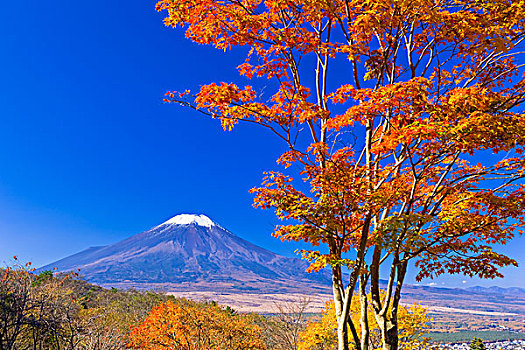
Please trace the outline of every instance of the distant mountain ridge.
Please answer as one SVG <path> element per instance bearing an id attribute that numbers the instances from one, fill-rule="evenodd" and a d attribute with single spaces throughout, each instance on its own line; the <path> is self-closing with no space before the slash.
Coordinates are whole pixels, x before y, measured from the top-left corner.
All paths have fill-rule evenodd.
<path id="1" fill-rule="evenodd" d="M 524 296 L 525 296 L 525 290 L 524 288 L 514 287 L 503 287 L 493 286 L 489 287 L 473 286 L 474 287 L 470 287 L 464 288 L 464 290 L 485 294 L 503 294 L 514 295 L 518 294 Z"/>
<path id="2" fill-rule="evenodd" d="M 251 243 L 235 235 L 204 215 L 180 214 L 157 226 L 119 242 L 105 246 L 92 247 L 43 267 L 39 270 L 56 268 L 60 273 L 80 269 L 80 274 L 88 281 L 108 286 L 144 288 L 163 288 L 167 290 L 190 290 L 196 288 L 214 290 L 262 290 L 267 293 L 297 287 L 301 290 L 318 289 L 327 290 L 331 282 L 330 274 L 325 271 L 318 273 L 306 273 L 307 263 L 299 259 L 281 256 Z"/>

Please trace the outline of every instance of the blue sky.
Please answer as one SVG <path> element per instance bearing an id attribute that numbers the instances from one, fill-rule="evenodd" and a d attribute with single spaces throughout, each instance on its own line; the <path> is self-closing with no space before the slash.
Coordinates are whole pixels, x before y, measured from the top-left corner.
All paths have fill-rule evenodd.
<path id="1" fill-rule="evenodd" d="M 76 2 L 5 1 L 0 4 L 0 205 L 0 263 L 8 263 L 13 255 L 40 266 L 92 246 L 112 243 L 156 225 L 179 213 L 205 213 L 231 231 L 257 244 L 289 257 L 299 245 L 281 242 L 270 237 L 276 221 L 272 212 L 251 208 L 252 197 L 247 191 L 260 183 L 263 171 L 273 169 L 282 145 L 265 130 L 243 125 L 233 132 L 223 132 L 218 122 L 177 106 L 162 104 L 163 93 L 168 90 L 183 90 L 214 81 L 241 81 L 234 68 L 244 60 L 244 51 L 238 50 L 225 54 L 210 47 L 199 46 L 184 39 L 183 32 L 164 27 L 161 14 L 154 12 L 155 1 L 128 0 Z M 422 282 L 453 286 L 484 285 L 525 286 L 521 268 L 505 270 L 507 276 L 504 280 L 480 281 L 457 277 Z M 525 239 L 519 238 L 505 250 L 525 265 Z"/>

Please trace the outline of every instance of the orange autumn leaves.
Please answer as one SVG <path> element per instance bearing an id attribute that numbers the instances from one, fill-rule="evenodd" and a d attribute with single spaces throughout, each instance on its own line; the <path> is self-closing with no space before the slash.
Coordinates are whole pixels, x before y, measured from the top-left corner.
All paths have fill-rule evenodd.
<path id="1" fill-rule="evenodd" d="M 332 269 L 340 349 L 346 349 L 345 326 L 352 295 L 359 279 L 368 280 L 373 290 L 378 288 L 380 271 L 387 271 L 389 297 L 383 301 L 375 294 L 373 312 L 387 327 L 381 330 L 385 348 L 396 349 L 396 315 L 388 310 L 396 310 L 408 266 L 414 263 L 418 269 L 417 279 L 430 278 L 446 273 L 492 278 L 501 277 L 500 267 L 518 264 L 494 247 L 506 244 L 525 226 L 525 115 L 522 110 L 525 99 L 525 0 L 265 0 L 161 0 L 156 8 L 166 13 L 165 25 L 185 28 L 187 37 L 200 44 L 208 44 L 224 50 L 237 46 L 246 47 L 247 59 L 238 66 L 240 82 L 203 84 L 199 91 L 182 96 L 170 91 L 165 101 L 181 104 L 220 120 L 224 129 L 230 130 L 241 121 L 257 124 L 276 134 L 286 148 L 278 159 L 285 169 L 265 173 L 263 185 L 253 189 L 255 206 L 273 210 L 286 223 L 276 228 L 275 235 L 284 240 L 305 241 L 313 246 L 302 254 L 311 262 L 310 270 L 319 270 L 327 265 Z M 343 280 L 342 267 L 350 270 L 350 284 Z"/>
<path id="2" fill-rule="evenodd" d="M 144 350 L 240 350 L 245 349 L 262 350 L 266 348 L 260 329 L 248 315 L 238 315 L 213 303 L 197 303 L 186 300 L 166 301 L 154 307 L 142 324 L 131 330 L 129 346 L 133 348 Z M 328 301 L 322 313 L 322 318 L 309 320 L 299 336 L 298 350 L 331 350 L 336 348 L 337 338 L 335 331 L 337 325 L 334 305 L 333 301 Z M 401 306 L 398 312 L 400 332 L 400 349 L 407 350 L 420 349 L 429 343 L 424 334 L 431 321 L 427 314 L 427 310 L 419 305 Z M 379 328 L 369 305 L 367 320 L 371 335 L 371 344 L 376 349 L 380 342 Z M 359 322 L 361 310 L 358 296 L 354 298 L 351 311 L 351 316 L 357 326 L 357 331 L 362 332 Z"/>
<path id="3" fill-rule="evenodd" d="M 151 312 L 143 323 L 131 330 L 129 346 L 143 350 L 169 350 L 173 349 L 184 350 L 251 350 L 261 350 L 265 348 L 259 329 L 250 319 L 248 315 L 237 315 L 230 310 L 226 310 L 213 303 L 197 303 L 185 300 L 174 302 L 168 301 L 153 308 Z"/>

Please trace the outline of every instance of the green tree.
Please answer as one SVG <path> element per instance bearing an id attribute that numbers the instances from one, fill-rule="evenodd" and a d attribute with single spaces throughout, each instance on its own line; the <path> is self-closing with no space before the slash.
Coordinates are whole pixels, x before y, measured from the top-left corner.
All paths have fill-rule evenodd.
<path id="1" fill-rule="evenodd" d="M 482 339 L 478 338 L 473 338 L 472 342 L 470 344 L 470 349 L 473 350 L 486 350 L 486 346 L 484 344 Z"/>

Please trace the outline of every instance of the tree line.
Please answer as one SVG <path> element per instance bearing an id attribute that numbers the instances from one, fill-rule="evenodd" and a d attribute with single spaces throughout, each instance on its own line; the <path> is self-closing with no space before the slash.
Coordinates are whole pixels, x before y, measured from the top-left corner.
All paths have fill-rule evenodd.
<path id="1" fill-rule="evenodd" d="M 166 350 L 170 349 L 191 350 L 333 350 L 337 348 L 336 317 L 333 301 L 328 302 L 322 314 L 317 316 L 306 313 L 308 300 L 277 305 L 277 313 L 268 315 L 239 313 L 227 306 L 222 306 L 212 301 L 193 301 L 160 293 L 132 290 L 105 289 L 82 280 L 76 273 L 54 274 L 50 270 L 36 274 L 28 264 L 0 269 L 0 350 Z M 430 322 L 425 309 L 415 305 L 410 307 L 404 307 L 400 315 L 402 331 L 400 335 L 402 349 L 426 348 L 428 341 L 423 335 Z M 369 318 L 369 326 L 373 346 L 380 346 L 380 333 L 377 323 Z M 360 318 L 360 313 L 357 302 L 352 312 L 352 318 Z"/>

